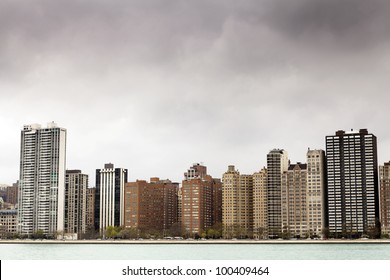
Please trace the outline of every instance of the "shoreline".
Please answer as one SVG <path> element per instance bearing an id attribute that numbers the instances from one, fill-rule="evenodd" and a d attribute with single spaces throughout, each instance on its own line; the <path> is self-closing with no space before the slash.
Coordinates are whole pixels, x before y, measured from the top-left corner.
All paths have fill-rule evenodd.
<path id="1" fill-rule="evenodd" d="M 112 245 L 114 244 L 123 245 L 127 244 L 140 245 L 175 245 L 179 244 L 190 245 L 222 245 L 227 244 L 231 245 L 233 244 L 250 245 L 283 244 L 333 244 L 390 244 L 390 239 L 351 240 L 333 239 L 331 240 L 0 240 L 0 244 L 51 244 L 84 244 L 89 245 L 108 244 Z"/>

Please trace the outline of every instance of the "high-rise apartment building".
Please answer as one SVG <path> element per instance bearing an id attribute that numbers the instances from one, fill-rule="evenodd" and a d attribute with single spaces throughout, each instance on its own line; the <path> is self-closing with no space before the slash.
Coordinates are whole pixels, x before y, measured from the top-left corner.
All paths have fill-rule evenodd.
<path id="1" fill-rule="evenodd" d="M 66 130 L 57 126 L 53 121 L 44 129 L 39 124 L 25 125 L 21 133 L 20 177 L 19 183 L 18 204 L 18 232 L 22 234 L 32 234 L 41 230 L 44 234 L 53 234 L 64 229 L 65 168 L 66 156 Z"/>
<path id="2" fill-rule="evenodd" d="M 381 230 L 383 234 L 390 234 L 390 162 L 385 162 L 384 165 L 379 166 L 380 182 L 380 214 Z"/>
<path id="3" fill-rule="evenodd" d="M 267 215 L 268 221 L 268 232 L 269 238 L 274 238 L 281 237 L 282 229 L 282 221 L 281 198 L 281 181 L 283 172 L 288 170 L 288 156 L 286 150 L 275 149 L 270 151 L 267 155 L 267 172 L 268 170 L 267 178 L 267 205 L 268 211 Z"/>
<path id="4" fill-rule="evenodd" d="M 170 180 L 161 180 L 158 178 L 151 178 L 150 183 L 143 180 L 138 180 L 134 182 L 127 183 L 125 187 L 125 227 L 130 228 L 137 228 L 143 230 L 153 230 L 164 231 L 169 229 L 173 224 L 177 223 L 177 197 L 179 184 L 171 182 Z"/>
<path id="5" fill-rule="evenodd" d="M 86 217 L 86 230 L 89 230 L 94 229 L 95 225 L 94 223 L 95 215 L 95 198 L 96 188 L 94 187 L 92 188 L 88 188 L 86 194 L 87 192 L 87 198 Z"/>
<path id="6" fill-rule="evenodd" d="M 310 150 L 310 148 L 307 152 L 307 195 L 306 199 L 307 203 L 307 231 L 310 236 L 322 236 L 327 225 L 327 211 L 325 199 L 327 194 L 326 183 L 326 169 L 325 152 L 322 150 Z"/>
<path id="7" fill-rule="evenodd" d="M 184 174 L 185 178 L 182 183 L 182 226 L 185 231 L 190 234 L 199 234 L 219 221 L 214 221 L 214 217 L 222 216 L 216 212 L 221 206 L 218 207 L 218 209 L 214 209 L 214 203 L 218 198 L 213 198 L 213 194 L 219 193 L 215 188 L 220 189 L 220 185 L 219 180 L 213 179 L 211 176 L 207 175 L 207 170 L 206 166 L 196 163 Z"/>
<path id="8" fill-rule="evenodd" d="M 182 189 L 183 188 L 179 187 L 178 192 L 178 217 L 177 221 L 178 219 L 178 223 L 181 227 L 182 223 L 182 207 L 183 209 L 182 202 Z"/>
<path id="9" fill-rule="evenodd" d="M 357 237 L 367 233 L 375 229 L 379 230 L 379 201 L 378 178 L 377 153 L 377 141 L 376 137 L 365 129 L 361 129 L 357 132 L 353 131 L 347 132 L 340 130 L 331 136 L 326 136 L 326 142 L 327 182 L 328 188 L 327 192 L 328 214 L 329 229 L 330 235 L 338 237 L 342 236 Z"/>
<path id="10" fill-rule="evenodd" d="M 6 202 L 11 204 L 16 205 L 18 202 L 18 183 L 19 182 L 15 183 L 11 186 L 8 186 L 6 189 Z"/>
<path id="11" fill-rule="evenodd" d="M 282 176 L 281 195 L 282 219 L 282 233 L 288 237 L 306 237 L 307 233 L 307 198 L 306 200 L 307 192 L 307 164 L 298 163 L 289 165 L 288 170 L 284 172 Z"/>
<path id="12" fill-rule="evenodd" d="M 65 233 L 75 233 L 79 236 L 86 232 L 87 198 L 88 178 L 88 174 L 82 174 L 80 170 L 66 170 L 65 189 Z"/>
<path id="13" fill-rule="evenodd" d="M 268 236 L 268 216 L 267 193 L 267 169 L 263 167 L 260 171 L 253 174 L 253 233 L 255 238 L 262 239 L 266 239 Z"/>
<path id="14" fill-rule="evenodd" d="M 105 165 L 103 169 L 96 169 L 95 210 L 95 229 L 100 231 L 103 235 L 105 230 L 108 226 L 124 226 L 124 189 L 127 179 L 128 174 L 127 169 L 119 168 L 114 168 L 113 164 L 110 163 Z"/>
<path id="15" fill-rule="evenodd" d="M 213 212 L 212 223 L 213 225 L 217 224 L 222 223 L 222 205 L 223 201 L 222 194 L 222 183 L 221 179 L 213 178 L 212 187 L 212 206 Z"/>
<path id="16" fill-rule="evenodd" d="M 222 181 L 222 191 L 223 201 L 222 208 L 223 216 L 222 222 L 224 226 L 223 231 L 224 238 L 241 237 L 252 237 L 253 233 L 253 175 L 242 175 L 236 170 L 234 166 L 230 165 L 227 171 L 223 174 Z"/>

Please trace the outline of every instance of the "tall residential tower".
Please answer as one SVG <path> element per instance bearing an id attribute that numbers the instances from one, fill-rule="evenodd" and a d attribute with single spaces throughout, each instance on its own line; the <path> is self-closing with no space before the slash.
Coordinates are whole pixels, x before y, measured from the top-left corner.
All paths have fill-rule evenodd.
<path id="1" fill-rule="evenodd" d="M 361 129 L 357 132 L 355 131 L 347 132 L 340 130 L 331 136 L 326 136 L 326 144 L 328 192 L 327 194 L 329 231 L 330 235 L 339 236 L 357 237 L 367 233 L 376 228 L 379 230 L 379 201 L 378 178 L 377 151 L 377 140 L 375 135 L 368 133 L 367 129 Z"/>
<path id="2" fill-rule="evenodd" d="M 96 169 L 95 210 L 95 229 L 100 231 L 103 235 L 105 230 L 108 226 L 124 226 L 124 205 L 125 185 L 127 182 L 128 174 L 127 169 L 119 168 L 114 168 L 113 164 L 110 163 L 105 165 L 103 169 Z"/>
<path id="3" fill-rule="evenodd" d="M 19 185 L 18 202 L 19 206 L 18 213 L 18 232 L 21 234 L 32 234 L 39 231 L 45 234 L 53 234 L 64 229 L 65 168 L 66 156 L 66 129 L 58 127 L 53 121 L 44 129 L 39 124 L 25 125 L 21 133 L 20 175 Z"/>
<path id="4" fill-rule="evenodd" d="M 281 237 L 282 229 L 282 221 L 281 198 L 281 188 L 282 176 L 283 172 L 287 171 L 289 163 L 287 154 L 286 150 L 274 149 L 267 154 L 267 199 L 268 211 L 267 215 L 268 221 L 268 232 L 269 238 Z"/>

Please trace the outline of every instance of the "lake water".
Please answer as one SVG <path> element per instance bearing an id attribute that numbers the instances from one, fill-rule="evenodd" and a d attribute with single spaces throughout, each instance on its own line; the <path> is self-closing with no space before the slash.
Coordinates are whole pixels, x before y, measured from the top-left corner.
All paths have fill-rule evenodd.
<path id="1" fill-rule="evenodd" d="M 390 244 L 0 244 L 0 259 L 3 260 L 390 260 Z"/>

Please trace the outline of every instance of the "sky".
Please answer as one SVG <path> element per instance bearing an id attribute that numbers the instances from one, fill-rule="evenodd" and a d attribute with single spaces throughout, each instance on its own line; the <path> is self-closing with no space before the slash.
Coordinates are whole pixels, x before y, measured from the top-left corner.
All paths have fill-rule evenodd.
<path id="1" fill-rule="evenodd" d="M 291 162 L 305 162 L 307 149 L 325 149 L 325 136 L 343 130 L 366 128 L 378 137 L 378 152 L 379 164 L 390 160 L 390 16 L 390 2 L 386 0 L 196 0 L 191 1 L 173 0 L 34 0 L 0 0 L 0 183 L 10 184 L 19 178 L 20 132 L 24 124 L 55 122 L 67 130 L 67 169 L 80 169 L 90 176 L 90 187 L 95 185 L 95 170 L 110 162 L 129 171 L 129 181 L 158 177 L 180 182 L 184 173 L 193 163 L 200 162 L 206 165 L 210 175 L 219 179 L 230 164 L 244 174 L 252 174 L 266 165 L 266 155 L 273 148 L 287 149 Z"/>

